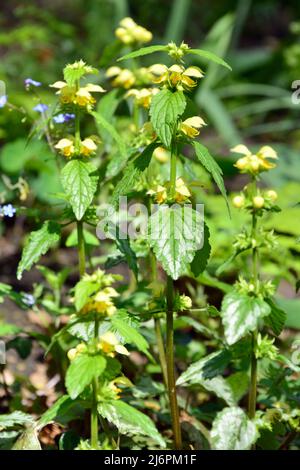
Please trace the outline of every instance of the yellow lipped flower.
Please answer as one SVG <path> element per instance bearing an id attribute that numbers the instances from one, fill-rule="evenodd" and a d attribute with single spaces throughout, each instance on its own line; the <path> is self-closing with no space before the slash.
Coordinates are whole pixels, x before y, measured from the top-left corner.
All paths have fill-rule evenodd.
<path id="1" fill-rule="evenodd" d="M 202 118 L 198 116 L 194 116 L 192 117 L 187 119 L 181 123 L 180 128 L 181 132 L 182 132 L 187 136 L 191 138 L 195 138 L 200 133 L 199 129 L 204 126 L 206 125 L 206 124 Z"/>
<path id="2" fill-rule="evenodd" d="M 74 155 L 75 151 L 75 149 L 73 141 L 67 138 L 64 138 L 60 140 L 59 141 L 54 147 L 63 155 L 68 158 L 70 158 Z"/>
<path id="3" fill-rule="evenodd" d="M 193 66 L 189 67 L 186 69 L 181 65 L 175 64 L 168 68 L 168 67 L 162 64 L 155 64 L 149 68 L 150 71 L 153 75 L 153 82 L 159 84 L 163 84 L 167 85 L 171 88 L 175 88 L 180 91 L 184 90 L 189 91 L 197 85 L 197 79 L 204 77 L 203 73 L 200 68 Z"/>
<path id="4" fill-rule="evenodd" d="M 103 351 L 103 353 L 111 357 L 114 357 L 116 353 L 117 353 L 128 356 L 129 354 L 128 350 L 121 344 L 120 345 L 119 341 L 114 333 L 108 331 L 101 336 L 100 335 L 98 346 L 99 350 Z"/>
<path id="5" fill-rule="evenodd" d="M 127 69 L 121 69 L 120 67 L 114 66 L 109 68 L 106 72 L 106 77 L 110 78 L 114 78 L 112 82 L 113 87 L 118 87 L 128 89 L 132 87 L 135 84 L 136 80 L 135 76 L 131 70 Z"/>
<path id="6" fill-rule="evenodd" d="M 89 156 L 93 154 L 94 154 L 97 149 L 97 146 L 94 141 L 90 138 L 87 138 L 80 142 L 80 153 L 84 156 Z"/>
<path id="7" fill-rule="evenodd" d="M 49 86 L 58 90 L 57 91 L 56 94 L 59 95 L 59 98 L 62 104 L 69 104 L 74 102 L 76 90 L 75 86 L 68 86 L 66 82 L 62 81 L 58 81 Z"/>
<path id="8" fill-rule="evenodd" d="M 85 88 L 81 88 L 75 93 L 75 97 L 74 102 L 79 106 L 85 107 L 85 106 L 89 105 L 93 105 L 96 101 L 87 88 L 83 87 Z"/>
<path id="9" fill-rule="evenodd" d="M 139 25 L 130 17 L 126 17 L 120 21 L 119 26 L 115 32 L 116 37 L 122 42 L 127 45 L 137 43 L 146 43 L 152 41 L 152 33 L 145 28 Z"/>
<path id="10" fill-rule="evenodd" d="M 183 179 L 181 177 L 176 180 L 175 191 L 175 201 L 179 203 L 183 202 L 188 199 L 191 195 L 191 194 Z"/>
<path id="11" fill-rule="evenodd" d="M 244 156 L 237 160 L 234 166 L 239 169 L 241 173 L 249 173 L 255 175 L 259 174 L 260 172 L 267 171 L 276 167 L 275 163 L 269 161 L 269 159 L 278 159 L 277 152 L 273 148 L 269 146 L 265 146 L 261 147 L 257 153 L 253 154 L 251 152 L 245 145 L 241 144 L 234 147 L 231 151 L 237 153 L 244 155 Z"/>
<path id="12" fill-rule="evenodd" d="M 155 189 L 150 189 L 147 193 L 148 195 L 153 196 L 154 196 L 155 201 L 159 204 L 163 204 L 166 201 L 167 197 L 167 188 L 161 185 L 157 185 Z"/>
<path id="13" fill-rule="evenodd" d="M 152 97 L 160 91 L 156 88 L 149 89 L 145 88 L 140 89 L 142 90 L 134 89 L 132 89 L 127 92 L 127 96 L 130 97 L 134 97 L 134 99 L 137 105 L 143 107 L 147 109 L 150 107 Z"/>

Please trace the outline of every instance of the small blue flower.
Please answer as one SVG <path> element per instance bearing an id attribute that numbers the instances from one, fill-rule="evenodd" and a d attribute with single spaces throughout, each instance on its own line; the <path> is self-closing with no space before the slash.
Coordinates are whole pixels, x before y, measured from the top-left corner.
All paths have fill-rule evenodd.
<path id="1" fill-rule="evenodd" d="M 16 209 L 11 205 L 13 204 L 6 204 L 8 205 L 3 205 L 1 209 L 1 215 L 11 218 L 13 217 L 16 212 Z"/>
<path id="2" fill-rule="evenodd" d="M 64 123 L 69 121 L 75 118 L 75 114 L 69 113 L 62 113 L 53 117 L 53 121 L 58 124 Z"/>
<path id="3" fill-rule="evenodd" d="M 2 95 L 0 98 L 0 108 L 4 108 L 5 104 L 6 106 L 7 101 L 7 97 L 6 95 Z"/>
<path id="4" fill-rule="evenodd" d="M 28 78 L 24 80 L 25 85 L 27 88 L 31 85 L 37 87 L 41 86 L 42 84 L 43 83 L 34 80 L 30 78 Z"/>
<path id="5" fill-rule="evenodd" d="M 35 111 L 40 112 L 38 113 L 43 113 L 49 109 L 49 108 L 46 104 L 40 103 L 36 105 L 33 109 Z"/>
<path id="6" fill-rule="evenodd" d="M 23 303 L 30 307 L 34 305 L 35 303 L 35 299 L 33 295 L 28 293 L 24 293 L 22 296 L 22 299 Z"/>

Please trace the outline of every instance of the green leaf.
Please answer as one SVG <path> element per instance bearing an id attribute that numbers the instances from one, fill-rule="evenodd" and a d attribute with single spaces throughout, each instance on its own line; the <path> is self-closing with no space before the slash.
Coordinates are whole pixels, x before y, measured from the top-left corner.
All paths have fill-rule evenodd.
<path id="1" fill-rule="evenodd" d="M 27 425 L 34 424 L 34 419 L 32 416 L 21 411 L 15 411 L 9 414 L 4 414 L 0 416 L 0 432 L 1 430 L 16 426 L 25 426 Z"/>
<path id="2" fill-rule="evenodd" d="M 76 62 L 76 67 L 75 64 L 67 64 L 63 71 L 65 81 L 67 82 L 69 86 L 73 86 L 78 81 L 85 75 L 90 74 L 97 74 L 98 70 L 97 69 L 85 64 L 81 59 L 80 61 Z"/>
<path id="3" fill-rule="evenodd" d="M 236 404 L 235 398 L 232 390 L 230 386 L 224 378 L 220 374 L 228 364 L 230 359 L 230 353 L 226 350 L 213 353 L 202 359 L 190 365 L 186 371 L 181 375 L 177 381 L 177 385 L 181 386 L 192 385 L 198 385 L 204 387 L 205 389 L 214 393 L 220 398 L 224 400 L 228 405 L 232 405 Z"/>
<path id="4" fill-rule="evenodd" d="M 86 304 L 89 300 L 90 296 L 97 292 L 99 289 L 99 284 L 96 282 L 92 281 L 88 279 L 82 279 L 76 284 L 75 289 L 75 306 L 77 311 L 80 311 Z"/>
<path id="5" fill-rule="evenodd" d="M 142 174 L 146 169 L 149 165 L 152 157 L 153 151 L 160 145 L 154 141 L 146 147 L 141 154 L 132 161 L 127 167 L 122 178 L 118 183 L 112 195 L 112 204 L 117 205 L 119 201 L 119 197 L 127 195 L 129 192 L 133 191 L 136 182 L 140 180 Z"/>
<path id="6" fill-rule="evenodd" d="M 258 321 L 262 318 L 268 316 L 271 312 L 271 308 L 264 300 L 234 291 L 232 291 L 225 296 L 223 300 L 221 312 L 225 335 L 227 343 L 231 345 L 235 343 L 242 338 L 248 333 L 255 330 L 258 326 Z"/>
<path id="7" fill-rule="evenodd" d="M 230 376 L 226 378 L 227 383 L 228 383 L 231 388 L 234 397 L 236 402 L 238 403 L 243 396 L 247 394 L 249 387 L 249 376 L 247 372 L 243 371 L 239 371 L 230 375 Z"/>
<path id="8" fill-rule="evenodd" d="M 279 307 L 271 298 L 266 299 L 266 301 L 270 308 L 271 308 L 271 312 L 269 316 L 265 318 L 265 323 L 272 328 L 273 332 L 278 336 L 279 336 L 283 329 L 287 318 L 287 316 L 286 312 Z"/>
<path id="9" fill-rule="evenodd" d="M 217 185 L 221 193 L 225 199 L 228 209 L 229 213 L 230 211 L 228 202 L 227 195 L 224 183 L 222 170 L 211 155 L 206 147 L 198 142 L 193 142 L 194 149 L 197 157 L 206 170 L 209 172 Z"/>
<path id="10" fill-rule="evenodd" d="M 172 92 L 170 89 L 164 89 L 160 91 L 152 98 L 150 110 L 151 122 L 154 129 L 164 145 L 168 148 L 170 148 L 171 143 L 175 128 L 176 127 L 178 118 L 183 114 L 186 106 L 186 100 L 183 92 L 179 91 Z"/>
<path id="11" fill-rule="evenodd" d="M 43 255 L 53 246 L 58 242 L 60 238 L 61 230 L 60 225 L 53 221 L 46 221 L 39 230 L 32 232 L 31 233 L 27 242 L 23 250 L 21 260 L 18 266 L 17 273 L 17 278 L 19 281 L 22 277 L 23 270 L 29 270 L 39 259 Z"/>
<path id="12" fill-rule="evenodd" d="M 118 400 L 111 402 L 98 403 L 98 411 L 101 416 L 116 426 L 121 434 L 133 436 L 139 435 L 146 436 L 153 439 L 160 447 L 165 448 L 166 445 L 162 437 L 157 430 L 153 422 L 149 417 L 128 404 L 120 400 Z"/>
<path id="13" fill-rule="evenodd" d="M 218 413 L 216 418 L 213 423 L 211 434 L 212 447 L 216 450 L 249 450 L 256 440 L 257 438 L 257 433 L 255 424 L 249 419 L 243 410 L 237 407 L 224 408 L 220 413 Z"/>
<path id="14" fill-rule="evenodd" d="M 105 117 L 98 112 L 93 112 L 90 114 L 94 117 L 97 124 L 99 128 L 102 128 L 110 134 L 110 135 L 116 143 L 118 147 L 118 148 L 123 160 L 124 158 L 125 162 L 127 158 L 127 152 L 126 145 L 122 138 L 112 125 L 105 119 Z"/>
<path id="15" fill-rule="evenodd" d="M 141 351 L 145 354 L 149 356 L 148 348 L 149 350 L 149 345 L 145 339 L 139 332 L 136 326 L 131 326 L 129 322 L 130 322 L 130 317 L 128 313 L 124 310 L 120 310 L 111 317 L 111 322 L 114 331 L 118 333 L 123 339 L 126 343 L 133 344 Z"/>
<path id="16" fill-rule="evenodd" d="M 78 355 L 71 363 L 67 371 L 66 378 L 66 387 L 71 398 L 74 399 L 89 385 L 90 385 L 94 378 L 98 377 L 103 373 L 106 366 L 106 361 L 104 357 L 99 355 L 92 356 L 86 355 Z"/>
<path id="17" fill-rule="evenodd" d="M 95 246 L 99 246 L 99 239 L 89 231 L 84 229 L 83 232 L 83 237 L 86 245 Z M 78 233 L 76 229 L 70 233 L 65 243 L 66 247 L 72 247 L 77 246 L 78 242 Z"/>
<path id="18" fill-rule="evenodd" d="M 78 221 L 81 220 L 85 212 L 92 202 L 95 193 L 97 188 L 98 177 L 94 174 L 96 170 L 94 166 L 89 162 L 85 162 L 76 159 L 71 161 L 66 164 L 61 173 L 61 179 L 63 187 L 68 197 L 74 213 Z"/>
<path id="19" fill-rule="evenodd" d="M 135 253 L 132 249 L 130 244 L 130 240 L 128 238 L 124 239 L 118 238 L 118 236 L 115 240 L 117 246 L 119 250 L 124 256 L 129 268 L 131 269 L 137 280 L 138 278 L 138 271 L 137 258 Z"/>
<path id="20" fill-rule="evenodd" d="M 208 60 L 214 62 L 227 68 L 231 71 L 232 69 L 228 63 L 227 63 L 221 58 L 215 54 L 209 51 L 204 50 L 200 49 L 190 49 L 186 52 L 189 54 L 193 54 L 199 56 Z"/>
<path id="21" fill-rule="evenodd" d="M 12 450 L 42 450 L 39 440 L 37 436 L 37 431 L 35 426 L 30 426 L 23 432 L 12 447 Z"/>
<path id="22" fill-rule="evenodd" d="M 196 251 L 194 258 L 191 263 L 191 270 L 193 274 L 197 277 L 200 274 L 205 270 L 210 257 L 211 251 L 211 247 L 209 239 L 210 239 L 210 234 L 208 226 L 204 223 L 204 241 L 203 246 L 201 249 Z"/>
<path id="23" fill-rule="evenodd" d="M 188 269 L 189 263 L 193 260 L 196 250 L 201 244 L 203 233 L 203 222 L 201 214 L 189 207 L 181 207 L 176 205 L 172 207 L 162 206 L 149 218 L 148 225 L 148 234 L 149 242 L 158 260 L 164 269 L 173 279 L 177 279 L 181 275 Z"/>
<path id="24" fill-rule="evenodd" d="M 116 61 L 121 61 L 129 59 L 133 59 L 139 57 L 151 54 L 155 52 L 163 51 L 167 51 L 167 46 L 159 45 L 152 45 L 154 46 L 149 46 L 141 48 L 139 50 L 131 52 L 123 56 Z"/>
<path id="25" fill-rule="evenodd" d="M 63 395 L 41 416 L 38 422 L 38 429 L 41 429 L 48 424 L 53 422 L 57 422 L 61 424 L 65 424 L 72 420 L 77 419 L 82 415 L 84 411 L 81 405 L 76 401 L 72 400 L 68 395 Z"/>
<path id="26" fill-rule="evenodd" d="M 5 323 L 2 321 L 0 321 L 0 337 L 14 335 L 19 333 L 23 330 L 22 329 L 13 324 Z"/>

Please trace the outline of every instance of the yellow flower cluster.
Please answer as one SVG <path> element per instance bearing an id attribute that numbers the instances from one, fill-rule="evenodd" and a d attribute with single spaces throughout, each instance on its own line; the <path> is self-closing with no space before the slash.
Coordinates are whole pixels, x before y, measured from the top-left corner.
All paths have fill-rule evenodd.
<path id="1" fill-rule="evenodd" d="M 152 39 L 152 33 L 145 28 L 139 25 L 130 17 L 126 17 L 121 20 L 118 27 L 115 32 L 116 37 L 122 42 L 127 45 L 135 44 L 136 43 L 141 43 L 139 44 L 150 42 Z"/>
<path id="2" fill-rule="evenodd" d="M 117 353 L 128 356 L 129 354 L 128 350 L 121 344 L 116 336 L 113 332 L 107 331 L 107 332 L 100 336 L 97 348 L 105 354 L 110 357 L 114 357 Z"/>
<path id="3" fill-rule="evenodd" d="M 200 133 L 199 129 L 200 129 L 207 124 L 205 122 L 201 117 L 197 116 L 193 116 L 193 117 L 187 119 L 181 123 L 180 127 L 180 131 L 188 137 L 191 138 L 195 138 Z"/>
<path id="4" fill-rule="evenodd" d="M 56 93 L 59 97 L 61 104 L 74 104 L 81 107 L 92 107 L 96 101 L 91 93 L 104 93 L 105 91 L 100 85 L 92 84 L 90 83 L 84 86 L 77 89 L 76 86 L 72 86 L 68 85 L 65 81 L 58 81 L 49 86 L 58 90 Z"/>
<path id="5" fill-rule="evenodd" d="M 60 139 L 56 145 L 54 146 L 61 154 L 67 158 L 71 158 L 75 155 L 76 151 L 75 146 L 75 139 L 72 137 Z M 88 157 L 94 154 L 97 150 L 97 146 L 94 140 L 90 137 L 86 138 L 80 142 L 79 150 L 79 154 L 83 156 Z"/>
<path id="6" fill-rule="evenodd" d="M 239 169 L 241 173 L 248 173 L 256 176 L 263 171 L 267 171 L 276 167 L 275 163 L 269 161 L 269 159 L 277 159 L 277 153 L 273 148 L 269 146 L 265 146 L 261 147 L 257 153 L 253 154 L 251 152 L 245 145 L 239 144 L 230 151 L 244 155 L 245 156 L 238 159 L 234 166 Z"/>
<path id="7" fill-rule="evenodd" d="M 149 69 L 153 76 L 153 82 L 157 84 L 161 84 L 168 87 L 172 89 L 176 88 L 177 90 L 184 91 L 182 90 L 188 91 L 192 90 L 197 84 L 197 80 L 203 77 L 204 75 L 200 68 L 193 66 L 189 67 L 186 69 L 181 65 L 175 64 L 169 67 L 163 64 L 153 64 Z"/>
<path id="8" fill-rule="evenodd" d="M 176 181 L 175 190 L 175 196 L 174 198 L 177 203 L 181 203 L 187 200 L 191 195 L 191 194 L 183 179 L 179 177 Z M 154 197 L 155 201 L 159 204 L 162 204 L 167 201 L 168 197 L 168 193 L 169 183 L 167 183 L 166 186 L 158 185 L 155 188 L 148 191 L 147 194 Z"/>
<path id="9" fill-rule="evenodd" d="M 127 92 L 127 96 L 129 97 L 133 97 L 137 105 L 147 109 L 150 107 L 152 97 L 159 92 L 159 88 L 144 88 L 140 89 L 132 89 Z"/>
<path id="10" fill-rule="evenodd" d="M 119 295 L 114 288 L 110 287 L 105 287 L 96 294 L 91 301 L 86 304 L 82 309 L 81 313 L 85 314 L 91 312 L 96 312 L 103 315 L 112 316 L 116 312 L 116 308 L 114 304 L 112 299 Z"/>

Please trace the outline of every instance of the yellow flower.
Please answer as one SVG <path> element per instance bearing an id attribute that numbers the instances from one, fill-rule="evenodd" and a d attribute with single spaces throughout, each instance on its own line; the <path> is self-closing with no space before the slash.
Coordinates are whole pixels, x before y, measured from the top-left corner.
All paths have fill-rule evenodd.
<path id="1" fill-rule="evenodd" d="M 266 190 L 265 196 L 273 202 L 275 202 L 277 200 L 278 196 L 277 192 L 273 190 L 268 190 L 267 192 Z"/>
<path id="2" fill-rule="evenodd" d="M 77 355 L 77 351 L 76 348 L 73 348 L 69 350 L 67 354 L 67 358 L 68 357 L 70 361 L 74 360 Z"/>
<path id="3" fill-rule="evenodd" d="M 78 105 L 83 107 L 89 105 L 93 105 L 96 101 L 91 94 L 87 89 L 88 88 L 81 88 L 76 92 L 74 102 Z"/>
<path id="4" fill-rule="evenodd" d="M 137 105 L 141 106 L 147 109 L 148 108 L 150 107 L 152 96 L 153 96 L 158 93 L 159 90 L 156 88 L 149 89 L 145 88 L 140 89 L 142 90 L 135 89 L 131 89 L 127 94 L 128 97 L 133 96 Z"/>
<path id="5" fill-rule="evenodd" d="M 111 67 L 107 70 L 106 75 L 109 78 L 114 78 L 113 82 L 112 80 L 112 85 L 115 87 L 119 87 L 127 89 L 131 88 L 135 83 L 136 79 L 133 73 L 128 69 L 121 69 L 120 67 L 114 66 L 115 67 Z"/>
<path id="6" fill-rule="evenodd" d="M 106 354 L 111 357 L 114 357 L 116 353 L 122 354 L 125 355 L 129 355 L 128 351 L 124 346 L 120 344 L 115 334 L 111 332 L 108 331 L 101 336 L 99 340 L 98 347 L 101 350 Z"/>
<path id="7" fill-rule="evenodd" d="M 231 149 L 232 152 L 239 153 L 246 156 L 239 159 L 234 166 L 239 169 L 243 173 L 249 173 L 255 175 L 261 172 L 266 171 L 276 167 L 275 163 L 269 161 L 269 159 L 278 159 L 277 154 L 275 150 L 269 146 L 262 146 L 256 154 L 252 154 L 250 150 L 244 145 L 241 144 Z"/>
<path id="8" fill-rule="evenodd" d="M 263 207 L 265 201 L 263 197 L 258 195 L 258 196 L 253 197 L 253 200 L 252 200 L 254 208 L 259 209 Z"/>
<path id="9" fill-rule="evenodd" d="M 159 84 L 167 84 L 171 88 L 176 88 L 179 90 L 185 90 L 189 91 L 198 84 L 196 80 L 204 76 L 202 71 L 197 67 L 193 66 L 186 69 L 182 65 L 175 64 L 168 68 L 168 67 L 162 64 L 156 64 L 150 67 L 150 72 L 154 75 L 153 82 Z"/>
<path id="10" fill-rule="evenodd" d="M 184 201 L 190 197 L 192 195 L 191 194 L 183 179 L 182 178 L 178 178 L 176 181 L 175 192 L 175 198 L 176 202 L 180 203 Z"/>
<path id="11" fill-rule="evenodd" d="M 180 130 L 186 135 L 191 138 L 195 138 L 200 133 L 198 129 L 206 125 L 206 124 L 202 118 L 198 116 L 194 116 L 194 117 L 189 118 L 182 122 L 180 126 Z"/>
<path id="12" fill-rule="evenodd" d="M 75 86 L 68 86 L 66 82 L 62 81 L 58 81 L 53 84 L 49 86 L 58 90 L 58 91 L 55 93 L 59 95 L 60 101 L 64 104 L 69 104 L 74 102 L 76 90 Z"/>
<path id="13" fill-rule="evenodd" d="M 167 188 L 163 186 L 159 185 L 158 184 L 154 190 L 149 190 L 147 193 L 148 195 L 153 196 L 155 197 L 155 201 L 159 204 L 161 204 L 165 202 L 167 198 Z"/>
<path id="14" fill-rule="evenodd" d="M 89 156 L 95 153 L 97 146 L 94 141 L 90 138 L 87 138 L 82 141 L 81 140 L 80 149 L 80 153 L 85 156 Z"/>
<path id="15" fill-rule="evenodd" d="M 75 151 L 75 149 L 73 141 L 67 138 L 64 138 L 60 140 L 59 141 L 54 147 L 62 154 L 66 157 L 68 158 L 72 157 Z"/>
<path id="16" fill-rule="evenodd" d="M 166 163 L 168 160 L 169 162 L 170 153 L 168 150 L 163 147 L 158 147 L 154 150 L 153 155 L 153 157 L 158 161 L 161 163 Z"/>
<path id="17" fill-rule="evenodd" d="M 125 44 L 132 44 L 137 42 L 140 43 L 146 43 L 152 41 L 152 33 L 145 28 L 136 24 L 134 20 L 130 17 L 126 17 L 120 21 L 120 26 L 116 29 L 115 34 L 117 38 Z"/>

